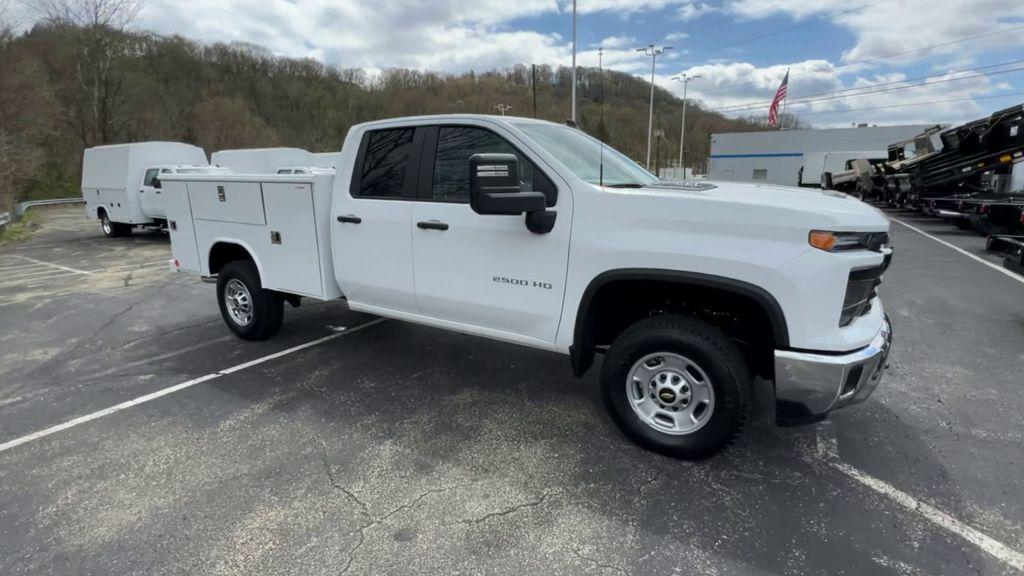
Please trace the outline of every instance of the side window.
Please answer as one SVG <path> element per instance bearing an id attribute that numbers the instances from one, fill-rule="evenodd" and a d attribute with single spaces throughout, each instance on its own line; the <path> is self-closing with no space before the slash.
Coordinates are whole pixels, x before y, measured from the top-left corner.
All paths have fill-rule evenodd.
<path id="1" fill-rule="evenodd" d="M 370 132 L 366 144 L 363 161 L 360 171 L 360 183 L 355 196 L 374 197 L 389 197 L 398 198 L 404 195 L 409 162 L 413 152 L 413 140 L 415 128 L 406 128 L 382 130 Z"/>
<path id="2" fill-rule="evenodd" d="M 152 169 L 148 169 L 145 174 L 143 184 L 144 186 L 151 187 L 153 186 L 153 182 L 159 172 L 159 169 L 154 168 Z"/>
<path id="3" fill-rule="evenodd" d="M 502 153 L 515 154 L 519 159 L 520 183 L 522 191 L 543 191 L 548 197 L 548 205 L 553 207 L 555 200 L 553 184 L 541 172 L 536 169 L 533 163 L 506 141 L 496 134 L 483 128 L 472 127 L 442 126 L 439 130 L 431 185 L 432 199 L 436 201 L 457 202 L 469 202 L 469 159 L 472 155 L 480 153 Z"/>

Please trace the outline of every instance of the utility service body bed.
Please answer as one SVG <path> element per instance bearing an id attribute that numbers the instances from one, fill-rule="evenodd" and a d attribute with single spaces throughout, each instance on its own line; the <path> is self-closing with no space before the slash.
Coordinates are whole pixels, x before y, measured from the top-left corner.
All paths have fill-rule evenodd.
<path id="1" fill-rule="evenodd" d="M 205 175 L 186 175 L 174 174 L 163 180 L 167 200 L 168 224 L 172 242 L 172 269 L 197 273 L 209 278 L 211 256 L 219 242 L 228 240 L 246 249 L 257 266 L 264 288 L 324 300 L 336 299 L 342 295 L 335 279 L 331 254 L 330 224 L 331 202 L 334 174 L 278 175 L 219 175 L 215 178 Z"/>

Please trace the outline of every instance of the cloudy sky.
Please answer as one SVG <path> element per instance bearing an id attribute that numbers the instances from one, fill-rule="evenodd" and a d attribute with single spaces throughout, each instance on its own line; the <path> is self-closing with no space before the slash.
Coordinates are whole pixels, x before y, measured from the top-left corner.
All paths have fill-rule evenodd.
<path id="1" fill-rule="evenodd" d="M 885 124 L 965 121 L 1024 101 L 1024 2 L 985 0 L 713 0 L 694 2 L 675 0 L 578 0 L 578 64 L 597 66 L 597 47 L 603 47 L 607 67 L 639 75 L 650 74 L 650 61 L 635 50 L 650 43 L 675 46 L 658 61 L 657 82 L 681 95 L 681 87 L 669 78 L 682 72 L 704 76 L 690 84 L 690 94 L 709 107 L 734 115 L 762 114 L 787 68 L 791 69 L 790 110 L 817 126 L 841 126 L 856 122 Z M 516 63 L 568 64 L 571 60 L 571 0 L 218 0 L 147 0 L 138 27 L 162 33 L 175 33 L 203 41 L 247 41 L 262 45 L 279 55 L 313 57 L 330 64 L 377 70 L 394 66 L 455 72 L 509 66 Z"/>

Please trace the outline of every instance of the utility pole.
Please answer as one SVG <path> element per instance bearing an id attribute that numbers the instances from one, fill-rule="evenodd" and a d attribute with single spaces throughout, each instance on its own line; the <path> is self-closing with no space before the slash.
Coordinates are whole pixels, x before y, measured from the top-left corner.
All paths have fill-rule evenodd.
<path id="1" fill-rule="evenodd" d="M 506 112 L 512 109 L 512 105 L 503 104 L 499 104 L 493 107 L 499 111 L 501 116 L 505 116 Z"/>
<path id="2" fill-rule="evenodd" d="M 672 46 L 656 47 L 652 43 L 645 48 L 638 48 L 637 51 L 651 57 L 652 61 L 651 74 L 651 85 L 650 100 L 649 121 L 646 160 L 646 167 L 649 171 L 651 167 L 651 153 L 653 130 L 654 91 L 655 86 L 654 81 L 656 61 L 657 56 L 673 48 Z"/>
<path id="3" fill-rule="evenodd" d="M 701 78 L 701 75 L 689 75 L 684 73 L 671 78 L 682 82 L 684 89 L 680 139 L 679 166 L 683 172 L 682 178 L 686 180 L 685 153 L 684 145 L 685 135 L 686 118 L 687 106 L 687 89 L 689 82 Z"/>
<path id="4" fill-rule="evenodd" d="M 577 83 L 576 57 L 577 1 L 573 0 L 572 9 L 572 67 L 571 80 L 572 84 L 571 91 L 571 120 L 575 126 L 577 119 L 576 109 L 577 101 L 576 93 Z"/>
<path id="5" fill-rule="evenodd" d="M 532 74 L 532 79 L 533 113 L 533 117 L 536 118 L 537 116 L 537 83 L 536 64 L 531 64 Z"/>

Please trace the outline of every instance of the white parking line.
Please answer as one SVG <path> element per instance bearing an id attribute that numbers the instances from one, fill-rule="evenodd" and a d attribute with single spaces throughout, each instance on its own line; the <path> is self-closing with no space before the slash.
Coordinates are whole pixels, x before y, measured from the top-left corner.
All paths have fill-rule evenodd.
<path id="1" fill-rule="evenodd" d="M 385 318 L 378 318 L 341 332 L 337 332 L 306 343 L 222 370 L 199 377 L 95 412 L 78 417 L 57 425 L 0 444 L 0 452 L 4 452 L 13 448 L 76 426 L 122 411 L 134 406 L 145 403 L 187 388 L 224 376 L 285 356 L 304 350 L 375 325 L 385 321 Z"/>
<path id="2" fill-rule="evenodd" d="M 77 269 L 43 261 L 19 255 L 9 255 L 12 257 L 47 266 L 84 275 L 91 275 L 92 272 Z"/>
<path id="3" fill-rule="evenodd" d="M 841 460 L 831 423 L 820 424 L 817 440 L 817 453 L 828 465 L 861 484 L 882 495 L 909 511 L 918 514 L 937 526 L 963 538 L 997 559 L 1018 570 L 1024 572 L 1024 554 L 987 535 L 941 510 L 902 491 L 888 483 L 872 476 Z"/>
<path id="4" fill-rule="evenodd" d="M 1024 277 L 975 255 L 957 246 L 896 218 L 890 217 L 891 220 L 926 237 L 952 249 L 976 261 L 995 270 L 1020 283 L 1024 283 Z"/>

